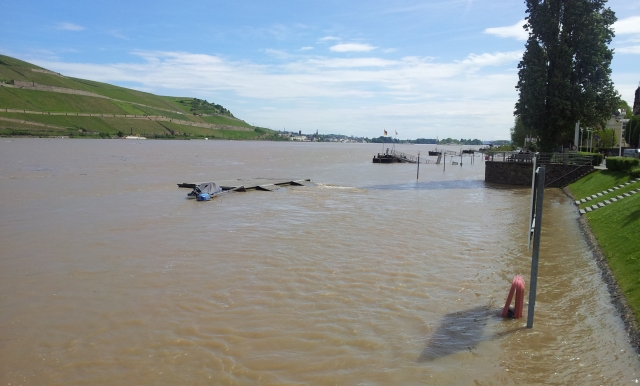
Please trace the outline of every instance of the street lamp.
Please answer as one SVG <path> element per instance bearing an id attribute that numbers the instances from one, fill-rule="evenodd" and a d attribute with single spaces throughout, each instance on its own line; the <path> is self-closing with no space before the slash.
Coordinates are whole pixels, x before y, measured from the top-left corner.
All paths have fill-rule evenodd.
<path id="1" fill-rule="evenodd" d="M 620 112 L 620 119 L 621 127 L 619 139 L 619 156 L 622 156 L 622 143 L 624 124 L 624 117 L 626 113 L 626 111 L 625 109 L 621 109 Z"/>
<path id="2" fill-rule="evenodd" d="M 589 128 L 585 128 L 586 134 L 586 152 L 589 152 L 589 136 L 590 130 Z M 583 139 L 584 141 L 584 138 Z"/>

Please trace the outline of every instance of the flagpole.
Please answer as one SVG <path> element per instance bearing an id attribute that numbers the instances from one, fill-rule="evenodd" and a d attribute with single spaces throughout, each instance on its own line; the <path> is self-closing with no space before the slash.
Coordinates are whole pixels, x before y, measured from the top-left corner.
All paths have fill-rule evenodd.
<path id="1" fill-rule="evenodd" d="M 385 130 L 383 130 L 384 135 L 383 136 L 383 145 L 382 152 L 384 155 L 385 151 L 384 148 L 386 143 L 386 139 L 387 131 Z"/>
<path id="2" fill-rule="evenodd" d="M 393 148 L 395 154 L 395 144 L 397 140 L 397 131 L 396 129 L 395 134 Z"/>

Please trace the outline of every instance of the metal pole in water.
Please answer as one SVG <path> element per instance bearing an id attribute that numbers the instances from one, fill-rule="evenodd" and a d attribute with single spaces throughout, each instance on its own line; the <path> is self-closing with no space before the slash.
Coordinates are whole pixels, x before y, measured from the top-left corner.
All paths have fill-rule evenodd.
<path id="1" fill-rule="evenodd" d="M 532 182 L 531 191 L 530 215 L 529 222 L 529 227 L 527 233 L 528 242 L 527 247 L 527 251 L 531 250 L 530 249 L 531 241 L 531 236 L 533 225 L 533 220 L 535 216 L 535 201 L 536 185 L 537 161 L 539 156 L 539 152 L 535 152 L 533 156 Z"/>
<path id="2" fill-rule="evenodd" d="M 419 177 L 419 173 L 420 157 L 420 153 L 418 150 L 417 170 L 417 176 L 416 178 L 418 181 Z"/>
<path id="3" fill-rule="evenodd" d="M 545 166 L 540 166 L 537 171 L 536 204 L 536 209 L 534 232 L 534 238 L 532 259 L 530 285 L 529 300 L 527 320 L 527 328 L 532 328 L 533 324 L 536 294 L 537 285 L 538 267 L 542 218 L 542 214 L 545 174 Z"/>

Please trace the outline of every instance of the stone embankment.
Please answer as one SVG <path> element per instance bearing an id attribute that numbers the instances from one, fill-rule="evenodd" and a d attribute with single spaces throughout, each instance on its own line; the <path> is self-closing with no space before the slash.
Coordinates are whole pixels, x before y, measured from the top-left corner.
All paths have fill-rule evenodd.
<path id="1" fill-rule="evenodd" d="M 502 184 L 531 186 L 533 170 L 533 164 L 530 162 L 514 162 L 492 161 L 485 161 L 485 181 L 489 182 Z M 593 166 L 588 165 L 545 164 L 545 187 L 564 187 L 594 170 Z"/>

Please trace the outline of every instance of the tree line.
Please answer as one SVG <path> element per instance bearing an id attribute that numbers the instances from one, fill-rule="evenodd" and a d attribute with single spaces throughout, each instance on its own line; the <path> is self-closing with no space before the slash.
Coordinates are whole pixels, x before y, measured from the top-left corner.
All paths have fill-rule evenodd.
<path id="1" fill-rule="evenodd" d="M 539 150 L 547 152 L 553 151 L 561 145 L 565 147 L 573 143 L 575 126 L 578 121 L 582 127 L 604 127 L 604 123 L 618 107 L 621 99 L 610 78 L 613 49 L 609 48 L 614 32 L 611 27 L 617 19 L 614 12 L 605 5 L 607 0 L 525 0 L 527 16 L 525 26 L 528 36 L 523 57 L 518 66 L 519 79 L 516 88 L 520 94 L 514 112 L 516 118 L 515 131 L 522 131 L 539 139 Z"/>
<path id="2" fill-rule="evenodd" d="M 449 138 L 444 139 L 440 140 L 436 139 L 431 139 L 419 138 L 415 140 L 401 140 L 386 136 L 381 136 L 379 137 L 370 139 L 368 142 L 375 143 L 401 143 L 424 144 L 435 144 L 444 145 L 448 144 L 463 145 L 481 145 L 484 143 L 478 139 L 460 139 L 460 140 Z"/>

